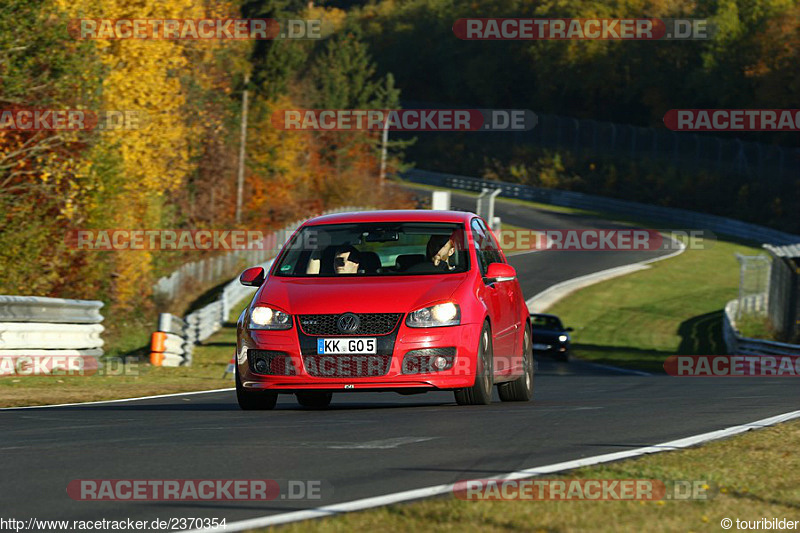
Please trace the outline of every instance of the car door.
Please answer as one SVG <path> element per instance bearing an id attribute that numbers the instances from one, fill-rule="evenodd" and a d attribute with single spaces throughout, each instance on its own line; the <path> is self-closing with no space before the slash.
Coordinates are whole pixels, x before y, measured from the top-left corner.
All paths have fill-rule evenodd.
<path id="1" fill-rule="evenodd" d="M 505 260 L 496 241 L 481 219 L 475 217 L 471 224 L 478 263 L 484 286 L 484 301 L 488 309 L 492 327 L 495 367 L 495 373 L 500 375 L 512 373 L 519 363 L 516 345 L 517 329 L 516 312 L 513 306 L 513 282 L 491 282 L 485 278 L 489 264 L 495 262 L 505 263 Z"/>

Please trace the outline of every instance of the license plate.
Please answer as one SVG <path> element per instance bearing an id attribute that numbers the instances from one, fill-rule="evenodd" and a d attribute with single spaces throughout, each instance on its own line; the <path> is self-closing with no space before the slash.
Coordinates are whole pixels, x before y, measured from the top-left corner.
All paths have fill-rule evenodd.
<path id="1" fill-rule="evenodd" d="M 541 344 L 536 343 L 532 345 L 534 350 L 538 350 L 545 351 L 551 349 L 551 345 Z"/>
<path id="2" fill-rule="evenodd" d="M 376 338 L 362 338 L 319 338 L 317 344 L 317 354 L 321 355 L 326 354 L 376 354 Z"/>

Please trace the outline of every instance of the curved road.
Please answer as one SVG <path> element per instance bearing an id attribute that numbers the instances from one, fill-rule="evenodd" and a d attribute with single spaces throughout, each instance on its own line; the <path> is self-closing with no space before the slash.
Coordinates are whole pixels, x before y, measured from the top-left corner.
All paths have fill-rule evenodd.
<path id="1" fill-rule="evenodd" d="M 4 517 L 79 520 L 116 519 L 152 520 L 174 517 L 216 517 L 234 521 L 512 471 L 654 444 L 744 423 L 796 409 L 800 391 L 792 379 L 684 379 L 661 376 L 640 376 L 599 369 L 579 362 L 568 365 L 541 360 L 533 402 L 522 404 L 495 403 L 485 407 L 457 407 L 450 392 L 411 396 L 382 393 L 337 394 L 328 411 L 299 410 L 292 396 L 282 396 L 275 412 L 240 412 L 231 391 L 94 405 L 0 411 Z M 323 480 L 323 499 L 310 501 L 277 500 L 269 503 L 229 502 L 84 502 L 70 500 L 65 489 L 72 479 L 187 479 Z M 662 251 L 653 253 L 543 252 L 512 257 L 527 298 L 559 281 L 667 253 Z M 512 204 L 497 203 L 498 215 L 510 224 L 532 228 L 613 227 L 609 223 L 586 216 L 547 213 Z M 455 206 L 473 208 L 474 200 L 454 197 Z"/>

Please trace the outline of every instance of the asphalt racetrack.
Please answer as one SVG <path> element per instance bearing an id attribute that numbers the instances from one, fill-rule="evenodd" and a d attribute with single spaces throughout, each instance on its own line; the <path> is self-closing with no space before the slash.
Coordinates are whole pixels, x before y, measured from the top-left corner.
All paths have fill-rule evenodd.
<path id="1" fill-rule="evenodd" d="M 534 401 L 522 404 L 496 402 L 489 406 L 456 407 L 451 392 L 406 396 L 389 393 L 335 394 L 331 408 L 325 411 L 303 411 L 291 396 L 281 396 L 276 411 L 240 412 L 232 391 L 90 405 L 0 411 L 0 475 L 3 479 L 2 498 L 5 517 L 74 520 L 122 519 L 147 520 L 181 517 L 215 517 L 230 522 L 485 476 L 650 445 L 757 420 L 796 409 L 800 391 L 792 379 L 716 379 L 637 375 L 597 367 L 577 361 L 568 364 L 542 359 L 536 376 Z M 242 502 L 96 502 L 71 500 L 65 488 L 74 479 L 274 479 L 284 484 L 289 480 L 321 480 L 321 499 L 277 499 L 268 503 Z M 527 299 L 558 281 L 670 253 L 672 249 L 653 252 L 539 252 L 512 257 Z M 497 203 L 496 214 L 512 225 L 541 229 L 614 227 L 608 222 L 585 216 L 547 213 L 507 203 Z M 473 209 L 475 200 L 454 194 L 454 206 Z"/>

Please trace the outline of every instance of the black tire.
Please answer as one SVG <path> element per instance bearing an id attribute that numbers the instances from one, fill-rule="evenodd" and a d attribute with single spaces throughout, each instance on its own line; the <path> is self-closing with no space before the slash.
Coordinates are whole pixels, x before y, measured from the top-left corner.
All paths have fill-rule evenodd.
<path id="1" fill-rule="evenodd" d="M 239 406 L 242 410 L 272 410 L 276 406 L 278 393 L 272 392 L 256 392 L 246 390 L 241 383 L 238 369 L 238 365 L 235 370 L 236 393 Z"/>
<path id="2" fill-rule="evenodd" d="M 460 405 L 489 405 L 492 401 L 493 375 L 493 352 L 491 336 L 491 332 L 488 324 L 484 324 L 480 337 L 477 358 L 477 369 L 475 381 L 472 387 L 459 389 L 454 392 L 456 403 Z"/>
<path id="3" fill-rule="evenodd" d="M 526 329 L 523 341 L 523 375 L 516 380 L 498 385 L 498 393 L 501 401 L 530 401 L 533 395 L 534 381 L 534 365 L 530 327 L 526 325 Z"/>
<path id="4" fill-rule="evenodd" d="M 328 392 L 297 392 L 296 396 L 298 403 L 303 407 L 311 409 L 324 409 L 330 405 L 332 398 L 332 393 Z"/>

